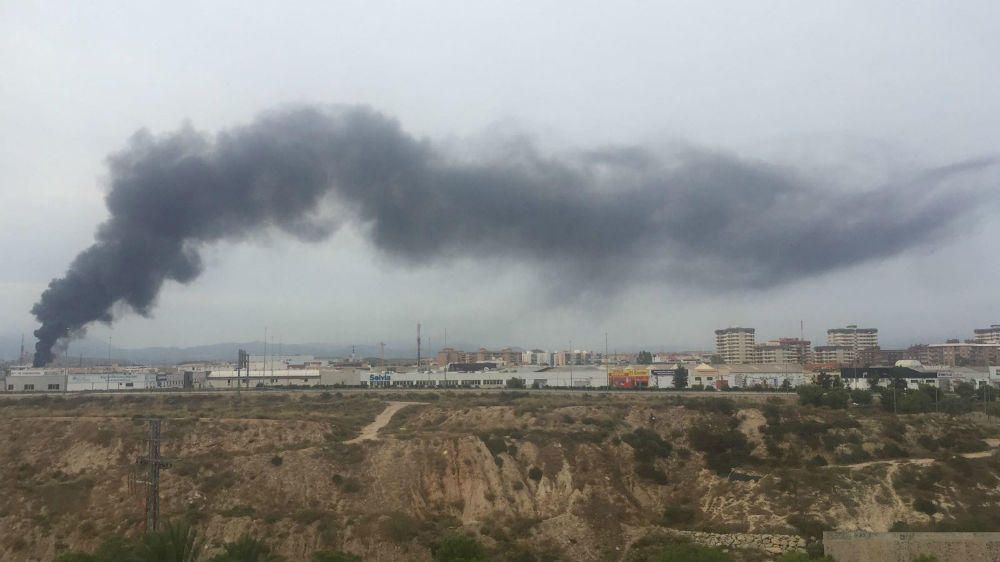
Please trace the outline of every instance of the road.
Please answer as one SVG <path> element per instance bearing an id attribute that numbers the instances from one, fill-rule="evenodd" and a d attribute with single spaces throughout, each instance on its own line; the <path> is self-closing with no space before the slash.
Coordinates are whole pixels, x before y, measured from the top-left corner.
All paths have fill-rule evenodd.
<path id="1" fill-rule="evenodd" d="M 472 388 L 391 388 L 331 387 L 329 388 L 294 388 L 245 389 L 241 391 L 250 395 L 281 394 L 315 394 L 324 392 L 349 394 L 368 393 L 374 395 L 394 395 L 402 393 L 418 395 L 422 393 L 457 393 L 486 394 L 506 392 L 524 392 L 540 395 L 579 395 L 588 394 L 615 395 L 639 397 L 674 396 L 703 397 L 739 397 L 772 396 L 781 397 L 791 400 L 797 399 L 797 395 L 791 392 L 709 391 L 641 390 L 611 390 L 595 388 L 565 389 L 494 389 Z M 0 392 L 0 399 L 21 399 L 44 396 L 61 397 L 84 396 L 124 396 L 147 395 L 184 396 L 207 395 L 233 395 L 239 391 L 232 389 L 209 389 L 190 390 L 160 389 L 158 390 L 51 392 Z"/>

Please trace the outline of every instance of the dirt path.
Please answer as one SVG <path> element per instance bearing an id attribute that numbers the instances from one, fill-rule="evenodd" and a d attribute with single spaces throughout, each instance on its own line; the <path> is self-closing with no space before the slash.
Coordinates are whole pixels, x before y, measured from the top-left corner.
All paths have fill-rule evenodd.
<path id="1" fill-rule="evenodd" d="M 842 465 L 827 465 L 822 468 L 840 468 L 859 469 L 876 465 L 888 465 L 894 467 L 903 464 L 912 464 L 926 466 L 934 463 L 937 459 L 929 458 L 919 458 L 915 459 L 904 459 L 876 460 L 859 463 Z M 983 439 L 990 448 L 984 451 L 959 454 L 959 456 L 969 459 L 976 459 L 989 457 L 1000 444 L 1000 439 Z"/>
<path id="2" fill-rule="evenodd" d="M 420 402 L 391 401 L 388 405 L 375 419 L 375 420 L 364 428 L 359 436 L 344 443 L 351 444 L 367 440 L 377 440 L 379 431 L 389 423 L 391 419 L 398 411 L 407 406 L 425 404 L 427 403 Z"/>

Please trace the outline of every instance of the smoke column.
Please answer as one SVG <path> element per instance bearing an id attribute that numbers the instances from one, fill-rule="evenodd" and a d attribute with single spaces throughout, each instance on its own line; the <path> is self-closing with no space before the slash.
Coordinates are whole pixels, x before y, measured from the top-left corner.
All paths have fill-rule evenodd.
<path id="1" fill-rule="evenodd" d="M 300 107 L 264 113 L 250 124 L 207 136 L 188 127 L 167 135 L 136 132 L 124 150 L 109 157 L 110 189 L 105 200 L 111 217 L 97 229 L 94 243 L 73 260 L 64 276 L 53 280 L 31 311 L 38 320 L 35 366 L 49 364 L 57 343 L 80 335 L 92 321 L 111 323 L 113 306 L 125 304 L 139 314 L 148 315 L 165 280 L 188 283 L 202 273 L 201 247 L 220 240 L 243 239 L 263 229 L 277 229 L 306 241 L 322 240 L 336 228 L 325 209 L 337 205 L 337 216 L 359 223 L 379 250 L 412 264 L 454 257 L 486 255 L 539 264 L 572 290 L 612 290 L 639 278 L 690 284 L 720 290 L 768 287 L 898 253 L 945 236 L 993 193 L 960 180 L 992 166 L 993 160 L 969 161 L 925 172 L 905 184 L 849 193 L 818 188 L 786 169 L 691 147 L 666 156 L 638 147 L 602 149 L 555 157 L 541 153 L 529 143 L 506 143 L 493 154 L 462 158 L 403 131 L 396 121 L 363 107 Z"/>

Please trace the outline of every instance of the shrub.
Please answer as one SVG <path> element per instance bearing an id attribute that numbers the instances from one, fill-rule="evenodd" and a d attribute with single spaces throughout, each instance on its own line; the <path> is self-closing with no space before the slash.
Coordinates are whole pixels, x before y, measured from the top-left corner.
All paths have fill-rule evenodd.
<path id="1" fill-rule="evenodd" d="M 650 462 L 658 458 L 668 457 L 672 450 L 671 445 L 665 441 L 655 432 L 646 428 L 638 428 L 631 433 L 622 436 L 622 440 L 631 446 L 634 450 L 635 459 L 640 462 Z"/>
<path id="2" fill-rule="evenodd" d="M 913 508 L 917 511 L 930 516 L 934 514 L 938 511 L 936 504 L 931 500 L 924 498 L 916 498 L 913 503 Z"/>
<path id="3" fill-rule="evenodd" d="M 244 505 L 238 505 L 220 512 L 221 516 L 234 518 L 235 517 L 251 517 L 255 515 L 255 510 L 252 506 Z"/>
<path id="4" fill-rule="evenodd" d="M 211 558 L 208 562 L 284 562 L 284 558 L 272 552 L 269 546 L 264 542 L 248 535 L 246 535 L 237 541 L 232 543 L 226 543 L 223 547 L 223 552 Z"/>
<path id="5" fill-rule="evenodd" d="M 502 435 L 491 433 L 480 434 L 480 438 L 492 455 L 494 457 L 498 457 L 499 455 L 508 451 L 508 447 L 506 441 Z"/>
<path id="6" fill-rule="evenodd" d="M 146 534 L 142 538 L 135 551 L 135 559 L 145 562 L 195 562 L 199 560 L 203 545 L 194 528 L 184 524 L 167 524 L 163 530 Z"/>
<path id="7" fill-rule="evenodd" d="M 716 548 L 712 548 L 688 543 L 682 543 L 665 546 L 656 557 L 652 559 L 655 562 L 731 562 L 732 558 L 727 554 Z"/>
<path id="8" fill-rule="evenodd" d="M 525 379 L 516 377 L 509 378 L 506 383 L 506 387 L 513 389 L 525 389 L 526 387 Z"/>
<path id="9" fill-rule="evenodd" d="M 419 534 L 420 526 L 419 522 L 412 517 L 404 513 L 398 512 L 393 512 L 382 522 L 381 527 L 383 533 L 391 540 L 396 543 L 405 543 L 411 541 Z"/>
<path id="10" fill-rule="evenodd" d="M 93 554 L 78 552 L 66 552 L 56 557 L 52 562 L 103 562 L 105 561 Z"/>
<path id="11" fill-rule="evenodd" d="M 661 520 L 661 524 L 666 526 L 683 525 L 687 525 L 691 523 L 695 520 L 697 513 L 696 509 L 688 506 L 678 505 L 670 505 L 665 508 Z"/>
<path id="12" fill-rule="evenodd" d="M 873 396 L 871 392 L 867 390 L 859 389 L 855 389 L 850 392 L 850 397 L 851 401 L 859 405 L 865 406 L 872 404 L 873 400 Z"/>
<path id="13" fill-rule="evenodd" d="M 362 562 L 362 559 L 353 555 L 339 551 L 319 551 L 314 553 L 309 562 Z"/>
<path id="14" fill-rule="evenodd" d="M 928 554 L 923 554 L 913 558 L 912 562 L 939 562 L 939 560 L 936 556 Z"/>
<path id="15" fill-rule="evenodd" d="M 849 392 L 843 389 L 835 389 L 824 392 L 822 395 L 820 402 L 823 406 L 833 409 L 846 409 L 850 400 L 850 396 Z"/>
<path id="16" fill-rule="evenodd" d="M 485 562 L 488 560 L 486 552 L 483 546 L 475 539 L 465 535 L 454 534 L 446 536 L 433 550 L 434 558 L 435 562 Z"/>
<path id="17" fill-rule="evenodd" d="M 688 430 L 688 438 L 692 447 L 704 453 L 707 466 L 718 473 L 723 474 L 742 463 L 750 460 L 751 448 L 744 434 L 735 428 L 728 427 L 722 428 L 709 425 L 695 425 Z"/>
<path id="18" fill-rule="evenodd" d="M 543 472 L 540 468 L 536 467 L 531 467 L 528 472 L 528 477 L 536 482 L 541 480 L 543 476 Z"/>
<path id="19" fill-rule="evenodd" d="M 787 517 L 787 522 L 799 532 L 799 534 L 809 539 L 818 540 L 822 538 L 822 532 L 828 528 L 822 521 L 810 516 L 797 513 Z"/>
<path id="20" fill-rule="evenodd" d="M 659 485 L 665 485 L 669 483 L 669 480 L 664 472 L 656 468 L 652 462 L 641 462 L 636 464 L 635 469 L 636 475 Z"/>
<path id="21" fill-rule="evenodd" d="M 820 406 L 824 390 L 821 386 L 813 384 L 797 386 L 796 393 L 798 394 L 800 404 L 807 405 Z"/>
<path id="22" fill-rule="evenodd" d="M 270 462 L 273 466 L 278 467 L 282 465 L 283 463 L 283 459 L 280 455 L 276 455 L 271 458 Z"/>

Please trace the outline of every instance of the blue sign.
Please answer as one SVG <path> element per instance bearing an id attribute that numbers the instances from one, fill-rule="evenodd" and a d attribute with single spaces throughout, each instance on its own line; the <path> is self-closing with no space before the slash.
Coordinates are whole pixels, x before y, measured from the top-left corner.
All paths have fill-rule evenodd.
<path id="1" fill-rule="evenodd" d="M 391 382 L 391 375 L 387 373 L 385 374 L 372 374 L 369 376 L 369 380 L 371 383 L 384 382 Z"/>

